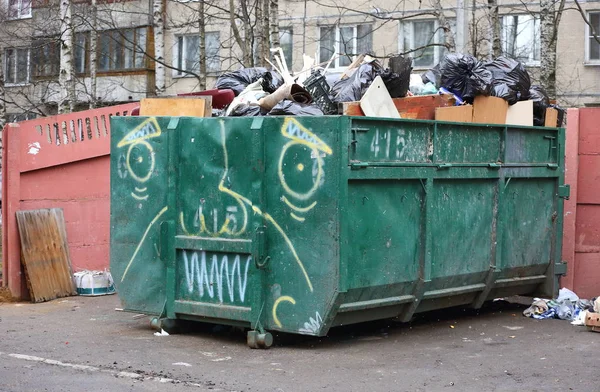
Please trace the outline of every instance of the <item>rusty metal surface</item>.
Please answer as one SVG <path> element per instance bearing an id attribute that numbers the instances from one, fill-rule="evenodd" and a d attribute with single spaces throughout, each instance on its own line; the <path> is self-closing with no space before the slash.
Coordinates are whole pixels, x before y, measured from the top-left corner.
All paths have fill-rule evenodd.
<path id="1" fill-rule="evenodd" d="M 21 256 L 32 301 L 41 302 L 67 296 L 77 295 L 75 286 L 72 277 L 71 264 L 62 209 L 51 209 L 24 211 L 17 211 L 17 218 L 21 243 Z"/>

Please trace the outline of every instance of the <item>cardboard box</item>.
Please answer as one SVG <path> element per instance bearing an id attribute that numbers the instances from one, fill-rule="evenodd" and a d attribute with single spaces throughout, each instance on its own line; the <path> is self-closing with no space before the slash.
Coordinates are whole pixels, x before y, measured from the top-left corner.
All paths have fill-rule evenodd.
<path id="1" fill-rule="evenodd" d="M 499 124 L 505 124 L 508 108 L 508 102 L 501 98 L 484 96 L 477 96 L 474 101 L 473 108 L 473 122 L 476 123 Z"/>
<path id="2" fill-rule="evenodd" d="M 462 105 L 460 106 L 444 107 L 440 107 L 436 108 L 435 113 L 435 120 L 442 121 L 458 122 L 471 123 L 473 120 L 473 105 Z"/>
<path id="3" fill-rule="evenodd" d="M 548 108 L 546 109 L 545 118 L 545 122 L 544 126 L 547 127 L 557 127 L 558 125 L 558 110 L 554 108 Z"/>
<path id="4" fill-rule="evenodd" d="M 521 101 L 509 106 L 507 111 L 505 123 L 512 125 L 529 126 L 533 126 L 533 100 L 528 100 L 526 101 Z"/>

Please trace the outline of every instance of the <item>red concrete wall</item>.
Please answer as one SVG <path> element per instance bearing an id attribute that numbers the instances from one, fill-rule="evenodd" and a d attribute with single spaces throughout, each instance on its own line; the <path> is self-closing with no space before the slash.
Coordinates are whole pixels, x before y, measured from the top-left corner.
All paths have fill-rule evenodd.
<path id="1" fill-rule="evenodd" d="M 73 271 L 85 269 L 103 269 L 109 266 L 110 202 L 110 130 L 109 118 L 113 115 L 127 115 L 137 104 L 129 104 L 10 124 L 3 130 L 3 203 L 2 207 L 3 221 L 3 285 L 8 286 L 13 296 L 20 298 L 28 297 L 20 262 L 20 246 L 15 213 L 19 210 L 54 208 L 63 208 Z"/>
<path id="2" fill-rule="evenodd" d="M 571 199 L 565 203 L 565 224 L 563 242 L 563 257 L 568 263 L 568 274 L 563 280 L 563 284 L 576 292 L 580 297 L 589 298 L 600 296 L 600 120 L 600 108 L 582 108 L 580 109 L 569 109 L 567 118 L 568 122 L 567 130 L 566 159 L 566 183 L 571 185 Z"/>

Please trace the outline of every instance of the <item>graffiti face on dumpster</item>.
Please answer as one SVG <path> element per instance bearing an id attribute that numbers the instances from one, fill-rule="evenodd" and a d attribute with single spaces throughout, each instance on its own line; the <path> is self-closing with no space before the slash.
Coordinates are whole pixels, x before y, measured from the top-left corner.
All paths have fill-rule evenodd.
<path id="1" fill-rule="evenodd" d="M 292 211 L 289 215 L 294 219 L 301 222 L 305 220 L 304 214 L 310 211 L 317 205 L 316 201 L 310 203 L 310 201 L 324 181 L 324 157 L 332 154 L 332 149 L 318 137 L 293 118 L 287 118 L 284 122 L 281 132 L 289 141 L 283 146 L 278 163 L 278 177 L 285 193 L 281 199 Z"/>
<path id="2" fill-rule="evenodd" d="M 155 167 L 155 157 L 153 147 L 147 140 L 153 138 L 160 137 L 161 131 L 159 126 L 155 118 L 149 118 L 129 133 L 117 144 L 117 148 L 127 147 L 126 155 L 120 157 L 119 162 L 119 171 L 121 178 L 126 178 L 127 174 L 139 184 L 135 186 L 131 196 L 135 199 L 141 201 L 148 199 L 147 188 L 143 184 L 147 182 L 153 174 Z M 122 165 L 126 166 L 126 171 L 121 170 Z"/>

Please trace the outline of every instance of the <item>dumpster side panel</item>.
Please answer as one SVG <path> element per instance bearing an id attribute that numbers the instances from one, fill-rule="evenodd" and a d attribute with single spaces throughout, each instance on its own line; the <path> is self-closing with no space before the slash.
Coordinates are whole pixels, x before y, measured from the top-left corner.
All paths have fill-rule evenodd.
<path id="1" fill-rule="evenodd" d="M 222 119 L 200 118 L 181 118 L 178 125 L 177 170 L 176 194 L 177 198 L 177 216 L 174 295 L 173 302 L 173 312 L 182 315 L 248 322 L 252 319 L 252 307 L 262 289 L 258 270 L 255 265 L 253 246 L 256 230 L 262 220 L 252 209 L 260 204 L 261 170 L 257 154 L 256 132 L 252 130 L 252 119 L 238 119 L 226 122 Z"/>
<path id="2" fill-rule="evenodd" d="M 472 274 L 480 274 L 488 271 L 493 249 L 492 240 L 495 229 L 494 224 L 494 210 L 497 181 L 491 180 L 440 180 L 434 181 L 433 192 L 432 231 L 432 258 L 431 279 L 448 279 L 458 276 Z M 440 288 L 447 286 L 449 282 L 445 281 L 439 283 Z M 470 282 L 463 280 L 462 284 Z"/>
<path id="3" fill-rule="evenodd" d="M 124 309 L 153 314 L 160 314 L 164 309 L 166 297 L 166 263 L 160 256 L 161 249 L 160 232 L 161 224 L 168 215 L 167 197 L 168 163 L 168 119 L 163 118 L 125 117 L 112 118 L 111 123 L 111 272 Z"/>
<path id="4" fill-rule="evenodd" d="M 330 315 L 339 277 L 339 181 L 341 162 L 341 151 L 339 147 L 339 128 L 343 120 L 339 117 L 279 117 L 266 119 L 263 125 L 265 140 L 265 191 L 266 203 L 259 208 L 266 225 L 268 252 L 270 259 L 264 269 L 267 278 L 264 307 L 269 328 L 283 331 L 317 335 L 321 334 Z"/>
<path id="5" fill-rule="evenodd" d="M 417 280 L 421 254 L 421 241 L 423 225 L 423 214 L 425 195 L 422 184 L 417 180 L 375 180 L 351 181 L 348 186 L 348 218 L 349 240 L 348 268 L 350 272 L 348 279 L 348 289 L 370 288 L 384 285 L 389 294 L 403 295 L 402 287 L 395 288 L 391 285 L 402 283 L 412 283 Z"/>

